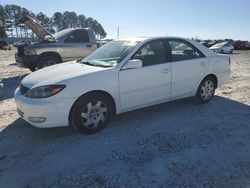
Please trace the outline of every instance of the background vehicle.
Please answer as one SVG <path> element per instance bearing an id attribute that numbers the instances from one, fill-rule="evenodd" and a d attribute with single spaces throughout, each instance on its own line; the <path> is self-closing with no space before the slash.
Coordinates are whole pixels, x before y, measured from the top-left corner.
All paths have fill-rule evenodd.
<path id="1" fill-rule="evenodd" d="M 204 41 L 200 41 L 200 43 L 204 46 L 208 48 L 210 47 L 208 43 L 209 42 Z"/>
<path id="2" fill-rule="evenodd" d="M 9 44 L 5 41 L 0 41 L 0 49 L 7 50 L 11 50 L 11 45 Z"/>
<path id="3" fill-rule="evenodd" d="M 212 99 L 216 88 L 226 82 L 230 76 L 230 57 L 225 55 L 218 55 L 202 45 L 194 41 L 187 39 L 171 37 L 156 37 L 154 38 L 137 38 L 120 40 L 111 42 L 101 47 L 85 58 L 80 61 L 66 63 L 49 67 L 30 74 L 23 79 L 20 86 L 15 92 L 15 96 L 18 112 L 23 119 L 35 126 L 43 128 L 47 127 L 66 126 L 69 124 L 75 130 L 89 134 L 97 132 L 104 128 L 112 115 L 121 113 L 152 105 L 183 98 L 195 96 L 200 103 L 207 103 Z"/>
<path id="4" fill-rule="evenodd" d="M 218 43 L 217 41 L 211 41 L 207 42 L 207 47 L 209 48 Z"/>
<path id="5" fill-rule="evenodd" d="M 231 43 L 227 42 L 221 42 L 223 43 L 218 43 L 209 48 L 211 50 L 217 53 L 229 53 L 227 54 L 231 53 L 229 54 L 233 53 L 234 47 Z"/>
<path id="6" fill-rule="evenodd" d="M 234 44 L 234 49 L 239 50 L 246 50 L 250 49 L 250 43 L 247 41 L 236 41 Z"/>
<path id="7" fill-rule="evenodd" d="M 63 62 L 77 59 L 86 56 L 92 52 L 97 48 L 97 44 L 93 30 L 86 28 L 66 29 L 59 32 L 54 35 L 50 33 L 41 25 L 35 20 L 27 16 L 20 19 L 20 23 L 24 24 L 28 27 L 40 38 L 41 42 L 33 44 L 29 42 L 21 42 L 16 44 L 18 51 L 15 56 L 17 64 L 21 67 L 27 67 L 32 71 L 55 64 Z"/>

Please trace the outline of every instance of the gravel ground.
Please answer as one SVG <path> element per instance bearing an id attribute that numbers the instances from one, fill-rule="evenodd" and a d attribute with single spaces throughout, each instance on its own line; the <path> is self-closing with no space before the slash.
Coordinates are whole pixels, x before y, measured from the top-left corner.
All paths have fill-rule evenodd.
<path id="1" fill-rule="evenodd" d="M 250 51 L 237 51 L 231 55 L 232 63 L 232 77 L 229 83 L 218 89 L 214 98 L 209 104 L 203 105 L 196 104 L 193 100 L 188 99 L 176 101 L 131 112 L 115 117 L 106 129 L 96 135 L 83 135 L 72 132 L 69 128 L 41 129 L 35 128 L 20 119 L 15 111 L 15 105 L 13 97 L 13 93 L 23 77 L 30 72 L 25 69 L 18 68 L 15 64 L 13 56 L 14 51 L 0 51 L 0 131 L 0 187 L 23 187 L 27 188 L 60 187 L 169 187 L 218 187 L 233 188 L 240 187 L 245 188 L 250 186 L 250 124 Z"/>

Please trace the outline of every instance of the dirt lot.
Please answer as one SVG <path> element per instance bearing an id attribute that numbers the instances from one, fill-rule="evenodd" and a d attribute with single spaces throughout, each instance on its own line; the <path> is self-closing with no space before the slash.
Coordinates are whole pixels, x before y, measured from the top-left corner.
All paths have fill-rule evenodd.
<path id="1" fill-rule="evenodd" d="M 121 115 L 115 118 L 105 130 L 97 134 L 89 136 L 75 133 L 68 128 L 44 129 L 37 129 L 21 120 L 15 111 L 15 105 L 13 97 L 14 90 L 19 84 L 23 76 L 30 72 L 25 69 L 20 69 L 14 64 L 13 51 L 0 51 L 0 84 L 0 187 L 82 187 L 223 187 L 228 188 L 243 187 L 250 187 L 250 67 L 250 51 L 236 51 L 232 56 L 232 77 L 230 83 L 217 90 L 214 98 L 208 105 L 200 105 L 189 99 L 159 105 Z"/>

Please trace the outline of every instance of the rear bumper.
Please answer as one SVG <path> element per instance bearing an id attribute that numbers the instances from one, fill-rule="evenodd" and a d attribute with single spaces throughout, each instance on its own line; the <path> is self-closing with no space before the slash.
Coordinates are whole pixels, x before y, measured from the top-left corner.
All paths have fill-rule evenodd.
<path id="1" fill-rule="evenodd" d="M 230 70 L 227 70 L 227 71 L 220 73 L 217 75 L 218 79 L 218 86 L 220 86 L 224 84 L 228 83 L 231 77 L 231 73 Z"/>
<path id="2" fill-rule="evenodd" d="M 18 66 L 20 67 L 27 68 L 32 67 L 36 67 L 37 65 L 38 56 L 37 55 L 27 56 L 18 56 L 17 52 L 15 55 L 15 60 Z"/>
<path id="3" fill-rule="evenodd" d="M 2 49 L 7 50 L 11 50 L 11 47 L 9 46 L 3 46 Z"/>

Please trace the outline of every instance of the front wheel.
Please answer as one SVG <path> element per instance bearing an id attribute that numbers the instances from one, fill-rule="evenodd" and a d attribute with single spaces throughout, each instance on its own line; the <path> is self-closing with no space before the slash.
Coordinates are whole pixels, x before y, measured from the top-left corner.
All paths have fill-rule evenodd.
<path id="1" fill-rule="evenodd" d="M 87 134 L 92 134 L 98 132 L 104 128 L 105 128 L 112 114 L 112 106 L 108 98 L 104 96 L 96 94 L 91 94 L 93 95 L 86 95 L 79 98 L 73 107 L 71 112 L 70 115 L 70 126 L 76 131 Z"/>
<path id="2" fill-rule="evenodd" d="M 55 64 L 59 63 L 58 59 L 52 56 L 47 56 L 43 57 L 39 60 L 38 65 L 38 69 L 44 68 Z"/>
<path id="3" fill-rule="evenodd" d="M 31 69 L 29 70 L 33 72 L 36 70 L 36 67 L 31 65 L 27 68 Z"/>
<path id="4" fill-rule="evenodd" d="M 207 103 L 213 98 L 215 90 L 215 82 L 213 78 L 209 78 L 209 77 L 203 80 L 199 86 L 198 91 L 197 89 L 196 97 L 198 101 L 198 102 L 203 103 Z"/>

